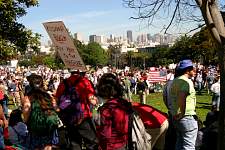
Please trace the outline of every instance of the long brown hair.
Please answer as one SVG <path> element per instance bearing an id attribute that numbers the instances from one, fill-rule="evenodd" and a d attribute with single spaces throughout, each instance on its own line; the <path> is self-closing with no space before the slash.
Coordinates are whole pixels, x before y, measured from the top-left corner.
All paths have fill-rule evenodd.
<path id="1" fill-rule="evenodd" d="M 38 101 L 40 105 L 43 110 L 47 110 L 51 108 L 52 106 L 52 104 L 50 104 L 51 102 L 52 97 L 47 92 L 42 89 L 38 88 L 33 88 L 28 94 L 28 96 L 31 102 L 31 104 L 33 100 L 37 100 Z"/>
<path id="2" fill-rule="evenodd" d="M 97 92 L 100 97 L 107 98 L 107 99 L 110 98 L 122 98 L 123 94 L 123 90 L 122 85 L 121 85 L 119 80 L 114 74 L 110 73 L 105 73 L 107 74 L 103 74 L 103 75 L 99 80 L 97 86 Z"/>

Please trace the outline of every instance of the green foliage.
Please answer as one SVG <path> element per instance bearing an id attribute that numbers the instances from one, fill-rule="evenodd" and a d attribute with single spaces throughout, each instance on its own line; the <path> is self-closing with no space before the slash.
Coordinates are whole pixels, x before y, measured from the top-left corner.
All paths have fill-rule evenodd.
<path id="1" fill-rule="evenodd" d="M 85 48 L 86 48 L 85 44 L 84 44 L 78 40 L 74 39 L 73 41 L 75 46 L 77 49 L 82 59 L 84 59 L 84 58 L 86 54 L 85 53 Z M 86 62 L 84 60 L 82 61 Z"/>
<path id="2" fill-rule="evenodd" d="M 185 58 L 189 58 L 195 61 L 200 61 L 198 60 L 203 59 L 203 63 L 206 64 L 208 64 L 214 62 L 218 62 L 217 52 L 218 50 L 217 46 L 209 32 L 207 28 L 202 28 L 200 32 L 198 32 L 192 36 L 181 36 L 175 43 L 168 53 L 168 57 L 174 60 L 174 62 L 178 62 L 180 60 Z"/>
<path id="3" fill-rule="evenodd" d="M 35 42 L 30 42 L 34 37 L 38 37 L 36 35 L 33 37 L 29 30 L 27 30 L 23 24 L 17 22 L 17 19 L 27 14 L 26 9 L 30 7 L 37 6 L 39 1 L 35 0 L 1 0 L 0 3 L 0 21 L 1 19 L 0 26 L 0 39 L 1 41 L 5 41 L 6 44 L 2 44 L 6 47 L 8 47 L 6 51 L 4 56 L 8 57 L 12 57 L 16 55 L 19 50 L 22 54 L 26 50 L 28 45 L 36 50 L 37 46 L 32 47 L 32 43 L 34 43 Z M 13 50 L 16 48 L 18 50 Z"/>
<path id="4" fill-rule="evenodd" d="M 31 60 L 36 66 L 44 64 L 43 63 L 43 61 L 45 57 L 44 55 L 33 55 L 31 59 Z"/>
<path id="5" fill-rule="evenodd" d="M 44 65 L 52 69 L 63 69 L 65 65 L 64 64 L 59 56 L 57 54 L 55 55 L 35 55 L 31 57 L 33 58 L 29 59 L 25 59 L 21 60 L 18 62 L 19 66 L 23 66 L 27 67 L 29 66 L 34 67 L 40 65 Z"/>
<path id="6" fill-rule="evenodd" d="M 56 68 L 55 59 L 54 57 L 50 56 L 46 56 L 43 60 L 43 64 L 49 67 L 50 68 Z"/>
<path id="7" fill-rule="evenodd" d="M 109 59 L 108 62 L 110 64 L 113 66 L 117 66 L 117 56 L 118 58 L 121 52 L 120 51 L 122 45 L 118 44 L 119 45 L 109 45 L 108 48 L 107 54 Z"/>
<path id="8" fill-rule="evenodd" d="M 28 59 L 23 59 L 25 60 L 20 60 L 18 63 L 19 66 L 25 66 L 23 67 L 34 66 L 35 64 L 35 63 Z"/>
<path id="9" fill-rule="evenodd" d="M 207 28 L 202 28 L 200 32 L 198 32 L 192 36 L 192 42 L 193 40 L 192 48 L 196 50 L 198 56 L 202 56 L 200 57 L 204 59 L 203 60 L 204 64 L 214 63 L 218 63 L 218 57 L 217 53 L 218 49 L 218 45 L 216 45 L 216 41 L 215 43 L 210 33 Z"/>
<path id="10" fill-rule="evenodd" d="M 45 56 L 43 60 L 43 65 L 45 65 L 50 68 L 55 69 L 60 69 L 64 68 L 65 65 L 64 64 L 61 59 L 60 59 L 58 55 L 54 56 L 50 55 L 46 56 Z"/>
<path id="11" fill-rule="evenodd" d="M 84 60 L 86 64 L 95 66 L 98 65 L 106 65 L 108 60 L 107 54 L 103 48 L 97 43 L 93 42 L 94 43 L 89 43 L 86 48 L 84 52 L 85 52 L 85 56 Z"/>
<path id="12" fill-rule="evenodd" d="M 108 61 L 108 57 L 106 52 L 105 51 L 100 45 L 100 44 L 94 42 L 87 45 L 84 44 L 78 40 L 74 40 L 76 39 L 72 40 L 74 41 L 74 45 L 75 45 L 81 57 L 86 65 L 90 65 L 94 66 L 101 65 L 106 65 Z"/>
<path id="13" fill-rule="evenodd" d="M 9 60 L 14 57 L 15 57 L 16 53 L 16 49 L 15 46 L 11 45 L 5 40 L 0 37 L 0 60 L 3 60 L 1 61 L 5 60 L 5 61 Z"/>
<path id="14" fill-rule="evenodd" d="M 177 62 L 181 60 L 182 59 L 188 58 L 192 59 L 194 58 L 193 54 L 193 49 L 191 49 L 191 36 L 184 35 L 186 36 L 181 36 L 175 43 L 168 53 L 169 57 L 169 58 L 174 60 L 174 62 Z"/>
<path id="15" fill-rule="evenodd" d="M 41 35 L 37 33 L 32 33 L 32 31 L 31 30 L 27 30 L 28 38 L 29 36 L 28 44 L 28 48 L 32 49 L 36 54 L 39 54 L 40 52 L 40 48 L 41 44 L 40 41 Z"/>

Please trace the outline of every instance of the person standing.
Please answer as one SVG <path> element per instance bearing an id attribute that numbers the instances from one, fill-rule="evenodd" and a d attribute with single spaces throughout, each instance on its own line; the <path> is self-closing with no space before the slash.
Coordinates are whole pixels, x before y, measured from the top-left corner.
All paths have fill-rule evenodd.
<path id="1" fill-rule="evenodd" d="M 97 86 L 98 96 L 102 98 L 103 98 L 104 102 L 103 106 L 102 106 L 98 109 L 100 116 L 100 124 L 96 126 L 98 138 L 99 138 L 99 149 L 102 150 L 126 150 L 128 146 L 128 130 L 129 114 L 129 110 L 131 106 L 131 104 L 126 100 L 122 98 L 123 96 L 123 88 L 119 80 L 114 74 L 110 73 L 105 73 L 99 80 Z"/>
<path id="2" fill-rule="evenodd" d="M 141 77 L 138 82 L 137 85 L 137 89 L 140 100 L 140 103 L 145 104 L 146 104 L 147 91 L 148 87 L 147 83 L 144 77 Z"/>
<path id="3" fill-rule="evenodd" d="M 98 101 L 96 97 L 95 96 L 95 91 L 92 84 L 91 83 L 86 77 L 80 75 L 80 74 L 79 70 L 70 70 L 71 74 L 72 75 L 68 78 L 64 80 L 59 85 L 56 92 L 56 96 L 59 101 L 59 108 L 60 106 L 60 98 L 73 87 L 75 89 L 74 93 L 75 92 L 79 95 L 80 105 L 79 105 L 82 110 L 82 120 L 79 121 L 79 124 L 72 124 L 68 123 L 71 122 L 74 117 L 75 116 L 71 116 L 76 110 L 65 115 L 60 117 L 61 118 L 63 122 L 65 126 L 66 124 L 66 130 L 67 130 L 70 143 L 69 148 L 70 146 L 70 150 L 81 150 L 83 145 L 83 141 L 85 146 L 87 150 L 97 150 L 98 148 L 98 142 L 94 126 L 92 119 L 92 116 L 91 107 L 97 105 Z M 68 122 L 67 123 L 66 118 L 69 118 Z M 63 110 L 61 107 L 60 111 L 63 112 Z M 72 100 L 71 103 L 72 105 Z"/>
<path id="4" fill-rule="evenodd" d="M 173 124 L 175 127 L 177 135 L 176 148 L 176 150 L 195 150 L 195 143 L 197 136 L 198 129 L 198 125 L 196 119 L 196 114 L 195 110 L 196 104 L 196 94 L 193 82 L 192 82 L 191 78 L 195 76 L 196 75 L 192 61 L 188 59 L 179 62 L 178 67 L 179 72 L 180 70 L 181 76 L 175 78 L 172 84 L 169 92 L 172 104 L 171 114 L 173 119 L 172 120 Z"/>
<path id="5" fill-rule="evenodd" d="M 22 102 L 22 111 L 24 123 L 27 125 L 29 133 L 29 138 L 30 140 L 28 144 L 26 145 L 27 149 L 32 150 L 38 150 L 42 149 L 47 150 L 51 150 L 52 148 L 52 142 L 53 134 L 56 129 L 58 126 L 58 120 L 59 122 L 58 116 L 56 112 L 54 104 L 55 104 L 55 99 L 49 94 L 44 90 L 43 84 L 43 80 L 42 76 L 35 74 L 31 74 L 28 78 L 30 89 L 28 93 L 27 92 Z"/>
<path id="6" fill-rule="evenodd" d="M 4 81 L 2 80 L 0 80 L 0 95 L 1 99 L 0 97 L 0 103 L 2 106 L 6 119 L 10 118 L 9 117 L 8 110 L 8 101 L 9 101 L 8 97 L 7 88 L 4 84 Z"/>
<path id="7" fill-rule="evenodd" d="M 8 121 L 5 116 L 3 110 L 2 106 L 0 104 L 0 149 L 5 149 L 4 136 L 4 129 L 7 129 L 8 127 Z"/>
<path id="8" fill-rule="evenodd" d="M 168 115 L 169 127 L 166 134 L 165 149 L 163 150 L 173 150 L 175 149 L 176 141 L 176 134 L 173 134 L 176 132 L 175 128 L 173 124 L 172 110 L 172 102 L 170 94 L 170 92 L 169 92 L 171 88 L 174 78 L 178 77 L 179 76 L 180 76 L 179 70 L 176 68 L 175 67 L 175 72 L 173 78 L 170 78 L 170 80 L 167 80 L 167 82 L 164 87 L 163 92 L 163 99 L 164 103 L 168 110 Z"/>
<path id="9" fill-rule="evenodd" d="M 215 78 L 215 82 L 216 83 L 212 84 L 211 89 L 210 89 L 213 94 L 212 97 L 212 109 L 217 109 L 215 110 L 219 111 L 220 101 L 220 76 L 218 76 Z"/>
<path id="10" fill-rule="evenodd" d="M 124 80 L 123 80 L 125 92 L 124 90 L 124 98 L 130 100 L 131 102 L 131 97 L 132 95 L 130 87 L 131 87 L 130 77 L 129 76 L 125 76 Z"/>

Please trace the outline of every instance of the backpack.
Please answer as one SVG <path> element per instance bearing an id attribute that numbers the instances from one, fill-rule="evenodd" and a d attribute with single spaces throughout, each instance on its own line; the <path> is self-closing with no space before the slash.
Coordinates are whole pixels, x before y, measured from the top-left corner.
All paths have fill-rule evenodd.
<path id="1" fill-rule="evenodd" d="M 84 117 L 83 110 L 81 106 L 81 100 L 79 96 L 79 95 L 76 90 L 76 86 L 79 82 L 81 77 L 80 77 L 71 85 L 73 86 L 69 86 L 66 79 L 62 82 L 64 82 L 65 89 L 63 95 L 60 96 L 59 101 L 59 105 L 60 111 L 59 116 L 60 114 L 60 119 L 62 120 L 63 124 L 68 125 L 78 125 L 83 121 Z"/>
<path id="2" fill-rule="evenodd" d="M 131 112 L 129 116 L 128 135 L 128 149 L 131 150 L 151 150 L 151 135 L 146 132 L 145 127 L 138 113 L 133 110 L 131 110 Z"/>
<path id="3" fill-rule="evenodd" d="M 28 98 L 31 98 L 31 110 L 28 122 L 28 128 L 31 133 L 39 136 L 52 135 L 55 129 L 56 130 L 58 128 L 59 122 L 59 118 L 56 111 L 55 110 L 52 105 L 51 100 L 51 96 L 47 93 L 41 90 L 33 90 L 30 92 L 35 92 L 34 94 L 39 93 L 37 94 L 42 94 L 43 98 L 42 100 L 38 99 L 38 97 L 36 96 L 32 96 L 32 93 L 31 96 Z M 45 106 L 41 106 L 41 102 L 45 104 Z"/>
<path id="4" fill-rule="evenodd" d="M 128 127 L 128 144 L 126 147 L 127 150 L 151 150 L 151 135 L 146 132 L 144 124 L 141 119 L 139 115 L 133 108 L 131 103 L 126 100 L 121 98 L 120 100 L 120 98 L 116 100 L 119 101 L 120 101 L 121 105 L 126 106 L 128 114 L 129 114 Z M 114 103 L 113 102 L 109 102 L 104 104 L 98 109 L 100 109 L 106 106 L 107 105 L 114 105 Z M 111 111 L 113 108 L 114 107 L 111 107 Z M 101 119 L 100 117 L 99 119 Z"/>

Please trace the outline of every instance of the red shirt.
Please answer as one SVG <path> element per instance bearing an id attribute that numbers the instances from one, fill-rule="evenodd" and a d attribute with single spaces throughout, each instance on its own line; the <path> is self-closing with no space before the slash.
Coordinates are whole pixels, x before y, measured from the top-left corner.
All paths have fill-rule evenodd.
<path id="1" fill-rule="evenodd" d="M 80 81 L 76 84 L 75 88 L 80 97 L 81 101 L 81 106 L 83 110 L 84 114 L 84 118 L 88 118 L 92 117 L 92 114 L 90 110 L 90 103 L 88 99 L 88 97 L 89 97 L 95 94 L 95 91 L 92 85 L 89 80 L 85 77 L 81 77 L 81 79 L 79 75 L 71 75 L 67 80 L 68 85 L 70 86 L 74 83 L 75 83 L 78 78 L 79 80 Z M 59 99 L 64 93 L 64 91 L 65 87 L 63 82 L 61 82 L 58 87 L 57 89 L 56 96 Z"/>
<path id="2" fill-rule="evenodd" d="M 167 118 L 166 114 L 149 105 L 142 104 L 135 102 L 133 102 L 132 105 L 135 111 L 136 110 L 138 112 L 145 126 L 145 127 L 150 128 L 160 128 L 161 126 Z"/>
<path id="3" fill-rule="evenodd" d="M 100 109 L 100 116 L 101 122 L 100 126 L 97 127 L 97 134 L 100 142 L 99 144 L 101 149 L 104 150 L 114 150 L 120 148 L 121 148 L 127 144 L 128 140 L 128 126 L 129 114 L 127 113 L 127 109 L 129 109 L 125 106 L 123 106 L 119 100 L 114 99 L 114 100 L 107 101 Z"/>

